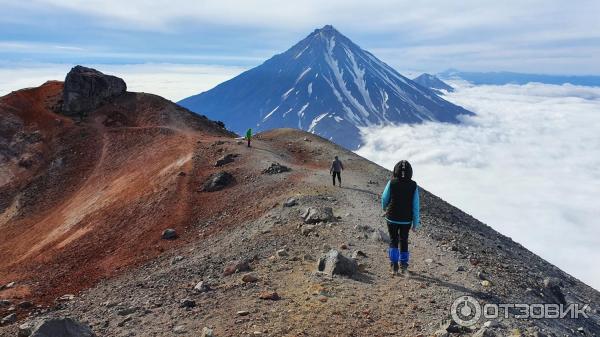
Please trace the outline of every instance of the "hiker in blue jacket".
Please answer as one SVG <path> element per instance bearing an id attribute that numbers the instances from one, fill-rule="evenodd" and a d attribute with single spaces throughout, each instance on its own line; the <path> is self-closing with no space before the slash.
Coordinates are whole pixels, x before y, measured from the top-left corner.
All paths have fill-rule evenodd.
<path id="1" fill-rule="evenodd" d="M 419 218 L 419 189 L 416 182 L 412 180 L 412 167 L 408 161 L 402 160 L 395 165 L 392 179 L 387 184 L 382 195 L 382 207 L 386 212 L 386 217 L 389 234 L 391 240 L 388 252 L 392 274 L 397 275 L 399 268 L 399 263 L 402 270 L 402 274 L 405 274 L 408 267 L 409 258 L 408 243 L 408 239 L 410 228 L 415 231 L 420 227 Z"/>

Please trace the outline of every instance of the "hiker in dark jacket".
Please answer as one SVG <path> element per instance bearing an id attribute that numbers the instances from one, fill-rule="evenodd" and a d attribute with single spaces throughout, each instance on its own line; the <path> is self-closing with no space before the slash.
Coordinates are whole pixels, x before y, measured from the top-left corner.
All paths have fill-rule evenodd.
<path id="1" fill-rule="evenodd" d="M 330 168 L 330 174 L 332 174 L 333 182 L 334 187 L 336 185 L 335 181 L 337 176 L 338 181 L 340 188 L 341 186 L 341 173 L 344 169 L 342 162 L 339 160 L 338 156 L 335 156 L 334 160 Z"/>
<path id="2" fill-rule="evenodd" d="M 414 232 L 420 227 L 419 212 L 420 214 L 419 199 L 419 189 L 416 182 L 412 180 L 412 167 L 408 161 L 402 160 L 395 165 L 392 178 L 387 184 L 382 195 L 382 207 L 386 212 L 386 217 L 389 234 L 391 240 L 388 251 L 392 273 L 394 275 L 398 274 L 399 264 L 402 269 L 402 274 L 405 274 L 408 267 L 409 258 L 408 241 L 409 232 L 411 228 Z"/>

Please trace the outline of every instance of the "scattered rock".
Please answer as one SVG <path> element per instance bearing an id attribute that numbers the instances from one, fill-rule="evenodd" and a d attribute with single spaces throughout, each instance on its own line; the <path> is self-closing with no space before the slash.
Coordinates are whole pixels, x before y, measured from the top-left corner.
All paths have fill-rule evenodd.
<path id="1" fill-rule="evenodd" d="M 71 294 L 65 294 L 57 299 L 57 301 L 62 302 L 67 302 L 73 300 L 75 297 L 75 295 Z"/>
<path id="2" fill-rule="evenodd" d="M 301 234 L 305 236 L 307 236 L 314 231 L 315 227 L 315 225 L 305 225 L 301 227 Z"/>
<path id="3" fill-rule="evenodd" d="M 204 327 L 202 330 L 200 337 L 214 337 L 214 335 L 213 330 L 207 327 Z"/>
<path id="4" fill-rule="evenodd" d="M 259 298 L 265 300 L 271 300 L 275 301 L 280 299 L 280 297 L 277 292 L 265 291 L 264 291 L 259 294 Z"/>
<path id="5" fill-rule="evenodd" d="M 234 182 L 234 178 L 232 174 L 227 172 L 223 171 L 214 174 L 209 177 L 202 186 L 201 191 L 210 192 L 218 191 L 223 189 Z"/>
<path id="6" fill-rule="evenodd" d="M 284 201 L 283 206 L 286 207 L 292 207 L 298 204 L 297 200 L 294 198 L 289 198 L 285 203 Z"/>
<path id="7" fill-rule="evenodd" d="M 194 290 L 201 293 L 207 292 L 210 290 L 210 286 L 204 281 L 200 281 L 195 285 Z"/>
<path id="8" fill-rule="evenodd" d="M 29 333 L 29 336 L 34 337 L 92 337 L 96 335 L 93 332 L 88 326 L 77 321 L 71 318 L 50 318 L 33 323 L 31 323 L 29 327 L 26 327 L 24 333 Z"/>
<path id="9" fill-rule="evenodd" d="M 281 250 L 277 250 L 276 255 L 277 257 L 281 257 L 280 258 L 289 256 L 289 255 L 286 249 L 279 249 Z"/>
<path id="10" fill-rule="evenodd" d="M 498 321 L 494 320 L 489 320 L 491 321 L 486 321 L 483 325 L 488 328 L 494 328 L 500 326 L 500 323 Z"/>
<path id="11" fill-rule="evenodd" d="M 481 271 L 477 273 L 477 277 L 481 280 L 489 280 L 489 275 L 486 273 L 482 271 Z"/>
<path id="12" fill-rule="evenodd" d="M 176 239 L 178 235 L 177 234 L 176 230 L 171 228 L 167 228 L 169 229 L 165 229 L 162 234 L 162 239 L 169 240 Z"/>
<path id="13" fill-rule="evenodd" d="M 546 277 L 543 281 L 543 292 L 545 297 L 554 303 L 559 304 L 566 304 L 566 300 L 561 288 L 562 286 L 562 282 L 560 279 L 553 277 Z"/>
<path id="14" fill-rule="evenodd" d="M 308 207 L 302 215 L 304 223 L 311 224 L 322 222 L 326 222 L 335 221 L 336 219 L 333 214 L 333 211 L 331 207 Z"/>
<path id="15" fill-rule="evenodd" d="M 491 330 L 486 327 L 483 327 L 474 334 L 473 333 L 473 337 L 496 337 L 496 334 Z"/>
<path id="16" fill-rule="evenodd" d="M 223 276 L 227 276 L 235 273 L 247 271 L 250 271 L 250 267 L 248 262 L 246 261 L 232 261 L 225 267 L 223 272 Z"/>
<path id="17" fill-rule="evenodd" d="M 17 306 L 22 309 L 27 309 L 33 307 L 33 303 L 29 301 L 21 301 L 23 302 L 19 302 Z"/>
<path id="18" fill-rule="evenodd" d="M 388 243 L 390 242 L 390 238 L 388 233 L 381 229 L 377 229 L 371 233 L 371 239 L 375 241 L 379 241 L 381 242 Z"/>
<path id="19" fill-rule="evenodd" d="M 364 251 L 358 250 L 356 251 L 354 251 L 351 257 L 354 259 L 358 259 L 360 257 L 367 257 L 366 253 L 362 252 Z"/>
<path id="20" fill-rule="evenodd" d="M 356 261 L 348 258 L 344 256 L 336 250 L 331 250 L 321 257 L 318 263 L 318 271 L 319 271 L 331 276 L 336 275 L 342 275 L 350 277 L 354 276 L 357 272 L 358 268 Z"/>
<path id="21" fill-rule="evenodd" d="M 131 314 L 137 311 L 140 308 L 134 307 L 129 307 L 127 308 L 116 311 L 119 316 L 126 316 Z"/>
<path id="22" fill-rule="evenodd" d="M 4 299 L 0 299 L 0 307 L 8 306 L 12 303 L 8 300 Z"/>
<path id="23" fill-rule="evenodd" d="M 219 167 L 225 165 L 229 163 L 234 162 L 234 159 L 239 155 L 237 154 L 226 154 L 217 160 L 214 166 L 217 167 Z"/>
<path id="24" fill-rule="evenodd" d="M 242 277 L 242 281 L 245 283 L 253 283 L 258 281 L 259 279 L 257 275 L 253 273 L 247 273 Z"/>
<path id="25" fill-rule="evenodd" d="M 126 83 L 120 78 L 113 76 L 104 74 L 94 69 L 84 67 L 78 65 L 71 69 L 67 75 L 64 82 L 62 112 L 66 115 L 70 116 L 81 115 L 97 108 L 112 98 L 125 93 L 126 89 Z"/>
<path id="26" fill-rule="evenodd" d="M 291 169 L 290 168 L 285 166 L 278 163 L 272 163 L 269 167 L 262 171 L 263 174 L 277 174 L 291 171 Z"/>
<path id="27" fill-rule="evenodd" d="M 12 313 L 2 318 L 1 322 L 0 320 L 0 325 L 4 325 L 13 323 L 16 321 L 17 317 L 15 313 Z"/>
<path id="28" fill-rule="evenodd" d="M 180 307 L 183 308 L 192 308 L 196 306 L 196 302 L 194 300 L 187 298 L 180 300 Z"/>
<path id="29" fill-rule="evenodd" d="M 183 334 L 187 332 L 187 328 L 183 325 L 178 325 L 173 328 L 173 332 L 177 334 Z"/>
<path id="30" fill-rule="evenodd" d="M 457 272 L 464 272 L 466 270 L 464 266 L 458 266 L 456 269 Z"/>
<path id="31" fill-rule="evenodd" d="M 183 256 L 175 256 L 171 261 L 171 265 L 173 265 L 185 259 L 184 258 Z"/>
<path id="32" fill-rule="evenodd" d="M 493 284 L 488 280 L 483 280 L 482 282 L 481 280 L 481 285 L 485 287 L 489 287 Z"/>
<path id="33" fill-rule="evenodd" d="M 240 316 L 246 316 L 250 314 L 249 312 L 244 310 L 239 310 L 241 311 L 237 311 L 237 315 Z"/>
<path id="34" fill-rule="evenodd" d="M 433 259 L 429 258 L 427 259 L 425 259 L 424 262 L 428 264 L 429 264 L 433 263 Z"/>

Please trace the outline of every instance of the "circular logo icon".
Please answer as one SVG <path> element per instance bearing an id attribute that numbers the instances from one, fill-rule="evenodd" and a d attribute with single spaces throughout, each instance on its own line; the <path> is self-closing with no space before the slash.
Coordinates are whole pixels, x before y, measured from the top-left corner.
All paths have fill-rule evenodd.
<path id="1" fill-rule="evenodd" d="M 480 319 L 482 312 L 481 306 L 478 301 L 474 298 L 470 296 L 461 296 L 454 301 L 451 307 L 451 315 L 455 322 L 463 326 L 470 326 L 476 323 Z"/>

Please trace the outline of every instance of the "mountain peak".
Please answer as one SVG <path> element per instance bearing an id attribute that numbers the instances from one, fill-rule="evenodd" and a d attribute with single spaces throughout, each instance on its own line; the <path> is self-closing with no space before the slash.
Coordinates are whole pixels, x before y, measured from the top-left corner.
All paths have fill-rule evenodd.
<path id="1" fill-rule="evenodd" d="M 232 130 L 242 134 L 249 126 L 258 131 L 284 127 L 295 127 L 324 137 L 350 149 L 357 149 L 361 144 L 360 127 L 401 123 L 420 123 L 424 121 L 458 122 L 457 115 L 472 113 L 441 98 L 430 90 L 401 75 L 391 67 L 357 45 L 329 24 L 315 31 L 283 53 L 276 55 L 262 64 L 204 93 L 184 99 L 179 104 L 192 110 L 222 121 Z"/>

